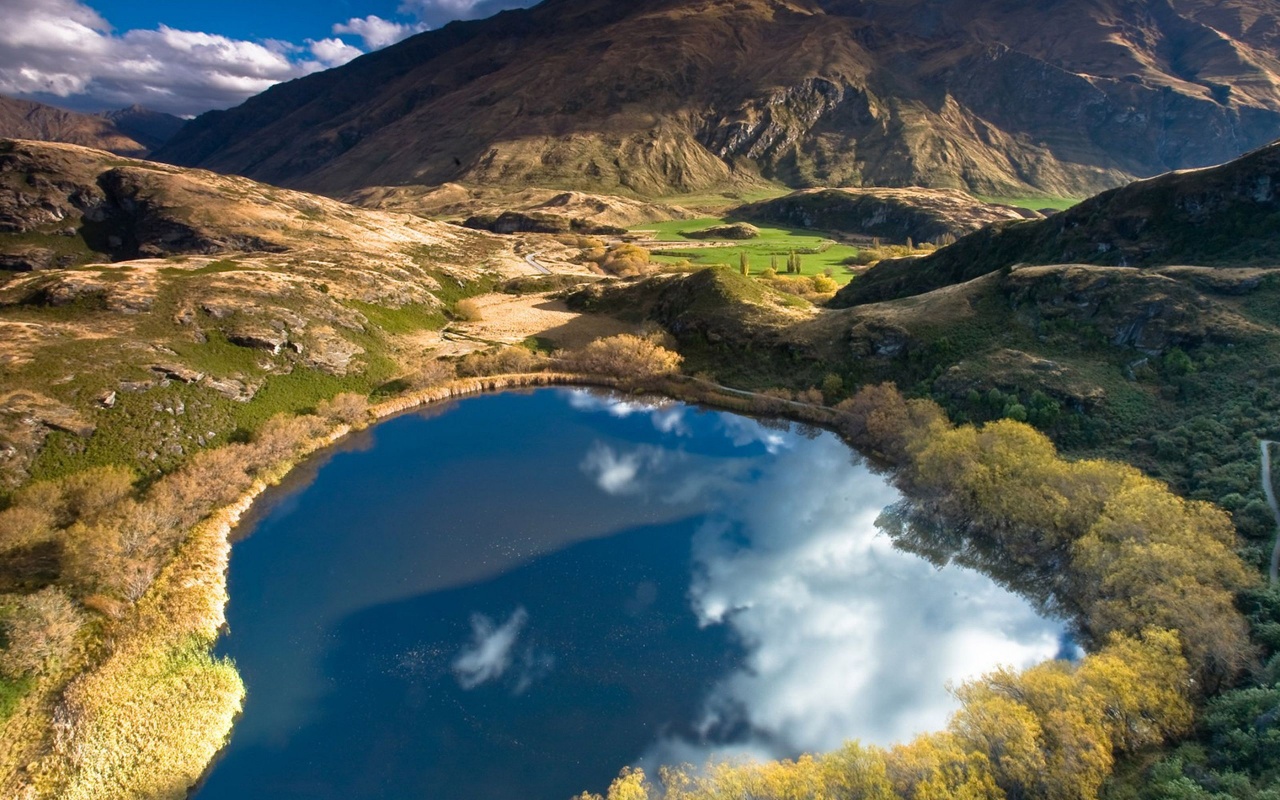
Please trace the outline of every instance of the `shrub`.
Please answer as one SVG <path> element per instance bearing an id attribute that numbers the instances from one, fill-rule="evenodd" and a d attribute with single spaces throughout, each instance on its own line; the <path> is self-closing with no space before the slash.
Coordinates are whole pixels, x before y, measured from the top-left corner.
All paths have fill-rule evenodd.
<path id="1" fill-rule="evenodd" d="M 482 320 L 483 316 L 481 308 L 478 302 L 470 297 L 457 302 L 454 308 L 454 314 L 459 320 L 467 322 L 478 322 Z"/>
<path id="2" fill-rule="evenodd" d="M 421 390 L 442 385 L 451 381 L 457 377 L 456 367 L 450 362 L 437 359 L 429 362 L 415 373 L 405 379 L 410 389 Z"/>
<path id="3" fill-rule="evenodd" d="M 316 413 L 320 417 L 333 422 L 349 425 L 355 425 L 367 422 L 369 418 L 369 403 L 367 398 L 363 395 L 355 393 L 342 393 L 329 400 L 323 401 L 317 406 Z"/>
<path id="4" fill-rule="evenodd" d="M 627 334 L 596 340 L 583 349 L 561 356 L 568 367 L 582 373 L 606 375 L 621 378 L 646 378 L 667 375 L 678 371 L 682 357 L 649 339 Z"/>

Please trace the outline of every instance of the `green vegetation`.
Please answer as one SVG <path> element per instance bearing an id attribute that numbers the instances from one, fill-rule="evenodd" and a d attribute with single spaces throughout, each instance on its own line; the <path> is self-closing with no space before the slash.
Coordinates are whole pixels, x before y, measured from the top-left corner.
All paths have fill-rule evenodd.
<path id="1" fill-rule="evenodd" d="M 15 679 L 0 677 L 0 725 L 14 713 L 22 699 L 31 691 L 36 682 L 34 678 L 27 676 Z"/>
<path id="2" fill-rule="evenodd" d="M 759 230 L 759 237 L 721 247 L 702 247 L 686 249 L 674 246 L 655 250 L 652 257 L 655 262 L 671 264 L 687 263 L 699 266 L 736 265 L 744 253 L 752 263 L 752 275 L 763 275 L 774 257 L 787 258 L 793 253 L 798 254 L 802 275 L 827 275 L 841 284 L 848 283 L 852 276 L 846 265 L 858 256 L 859 248 L 838 244 L 814 232 L 756 225 Z M 633 229 L 653 232 L 655 239 L 662 242 L 699 241 L 699 237 L 687 235 L 710 228 L 733 224 L 721 218 L 703 218 L 694 220 L 681 220 L 648 224 Z"/>

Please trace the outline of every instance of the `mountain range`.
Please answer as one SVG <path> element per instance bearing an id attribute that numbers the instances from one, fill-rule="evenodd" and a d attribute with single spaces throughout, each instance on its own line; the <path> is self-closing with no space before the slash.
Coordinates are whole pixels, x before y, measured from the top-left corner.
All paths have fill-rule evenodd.
<path id="1" fill-rule="evenodd" d="M 917 186 L 966 189 L 984 194 L 1081 196 L 1165 171 L 1220 163 L 1272 140 L 1280 129 L 1280 16 L 1271 0 L 821 0 L 549 0 L 535 7 L 427 32 L 346 65 L 274 87 L 236 108 L 199 116 L 157 153 L 159 159 L 333 195 L 375 185 L 446 184 L 566 187 L 654 196 L 767 180 L 794 186 Z"/>

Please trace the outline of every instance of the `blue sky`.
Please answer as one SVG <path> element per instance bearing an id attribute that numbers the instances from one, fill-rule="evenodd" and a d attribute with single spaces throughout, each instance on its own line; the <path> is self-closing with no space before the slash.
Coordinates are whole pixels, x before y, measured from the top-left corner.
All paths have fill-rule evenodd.
<path id="1" fill-rule="evenodd" d="M 87 0 L 86 4 L 94 8 L 118 30 L 158 28 L 162 24 L 176 29 L 217 33 L 231 38 L 249 40 L 277 39 L 293 42 L 330 37 L 334 23 L 374 15 L 387 20 L 405 23 L 417 20 L 414 13 L 399 13 L 399 0 L 236 0 L 173 2 L 157 0 Z"/>
<path id="2" fill-rule="evenodd" d="M 211 0 L 188 0 L 184 3 L 156 0 L 0 0 L 0 94 L 34 99 L 77 110 L 96 111 L 138 104 L 185 116 L 233 106 L 279 82 L 337 66 L 415 34 L 447 24 L 450 20 L 482 18 L 506 8 L 532 5 L 535 0 Z"/>

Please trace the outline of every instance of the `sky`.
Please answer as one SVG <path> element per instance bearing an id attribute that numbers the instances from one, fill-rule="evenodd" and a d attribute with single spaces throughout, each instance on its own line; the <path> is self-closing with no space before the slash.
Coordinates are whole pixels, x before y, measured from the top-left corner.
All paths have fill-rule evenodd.
<path id="1" fill-rule="evenodd" d="M 188 0 L 182 4 L 165 0 L 0 0 L 0 94 L 26 98 L 87 112 L 139 105 L 184 116 L 233 106 L 279 82 L 344 64 L 359 56 L 455 20 L 483 18 L 505 9 L 533 5 L 536 0 Z"/>

